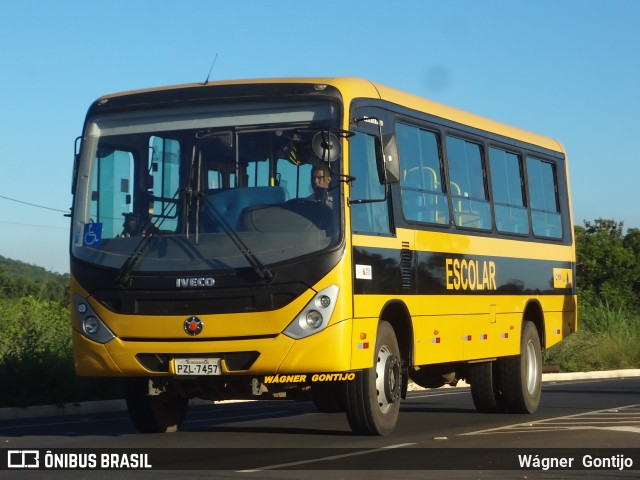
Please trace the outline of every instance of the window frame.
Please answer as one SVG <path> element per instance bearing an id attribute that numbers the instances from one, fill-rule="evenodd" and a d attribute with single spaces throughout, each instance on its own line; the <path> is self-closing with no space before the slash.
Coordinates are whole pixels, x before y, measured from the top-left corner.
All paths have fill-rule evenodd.
<path id="1" fill-rule="evenodd" d="M 544 239 L 561 240 L 564 238 L 565 220 L 562 206 L 563 202 L 560 193 L 560 185 L 558 179 L 558 172 L 557 163 L 544 158 L 538 155 L 528 153 L 525 158 L 526 182 L 527 191 L 529 196 L 529 207 L 531 227 L 531 232 L 534 238 Z M 534 198 L 532 194 L 531 181 L 529 169 L 529 161 L 534 161 L 545 165 L 549 165 L 551 169 L 553 190 L 553 196 L 556 210 L 554 211 L 544 209 L 534 208 Z M 545 215 L 557 215 L 559 222 L 559 229 L 560 235 L 548 235 L 542 234 L 536 231 L 537 224 L 534 213 L 542 213 Z M 546 208 L 546 199 L 544 202 Z"/>
<path id="2" fill-rule="evenodd" d="M 441 132 L 436 129 L 423 126 L 409 121 L 403 118 L 399 118 L 394 125 L 394 132 L 396 136 L 396 141 L 400 165 L 401 178 L 403 175 L 405 164 L 402 157 L 402 150 L 400 141 L 398 139 L 398 126 L 401 125 L 407 127 L 416 129 L 419 136 L 423 132 L 433 134 L 436 145 L 436 151 L 438 166 L 438 171 L 433 174 L 439 174 L 437 180 L 440 184 L 440 189 L 427 189 L 425 184 L 414 187 L 403 184 L 404 178 L 399 181 L 400 199 L 400 208 L 404 219 L 409 222 L 414 223 L 421 223 L 444 227 L 448 227 L 451 223 L 451 198 L 449 193 L 447 172 Z M 405 190 L 407 191 L 421 194 L 424 200 L 426 195 L 440 198 L 446 203 L 445 207 L 446 217 L 444 222 L 424 220 L 407 217 L 407 212 L 405 208 Z M 412 166 L 411 169 L 416 168 L 429 168 L 433 170 L 432 166 L 426 165 L 421 161 L 419 166 Z"/>
<path id="3" fill-rule="evenodd" d="M 495 225 L 495 230 L 498 234 L 507 235 L 514 235 L 522 237 L 528 237 L 532 231 L 528 192 L 525 174 L 525 154 L 502 144 L 492 143 L 488 143 L 486 147 L 488 154 L 488 160 L 487 164 L 491 202 Z M 521 205 L 500 202 L 496 201 L 494 187 L 497 184 L 492 163 L 492 150 L 498 150 L 506 154 L 515 156 L 518 164 L 518 180 L 520 193 Z M 524 211 L 525 217 L 526 231 L 520 232 L 500 228 L 499 215 L 496 207 L 505 207 L 511 209 L 519 209 Z"/>
<path id="4" fill-rule="evenodd" d="M 494 234 L 494 221 L 492 205 L 492 199 L 490 195 L 490 185 L 488 180 L 490 172 L 487 170 L 486 151 L 486 142 L 484 138 L 480 137 L 470 136 L 458 130 L 454 130 L 446 129 L 443 144 L 449 190 L 450 203 L 452 224 L 458 229 L 486 232 L 490 234 Z M 465 142 L 465 154 L 467 143 L 477 146 L 479 151 L 480 167 L 482 175 L 482 185 L 484 198 L 461 195 L 455 195 L 451 186 L 453 181 L 451 174 L 451 159 L 448 142 L 449 137 L 450 138 Z M 456 222 L 456 215 L 462 215 L 463 211 L 461 208 L 459 213 L 456 212 L 454 202 L 466 201 L 470 202 L 485 203 L 488 211 L 488 227 L 479 227 L 468 225 L 464 225 Z M 483 218 L 481 213 L 477 219 Z"/>

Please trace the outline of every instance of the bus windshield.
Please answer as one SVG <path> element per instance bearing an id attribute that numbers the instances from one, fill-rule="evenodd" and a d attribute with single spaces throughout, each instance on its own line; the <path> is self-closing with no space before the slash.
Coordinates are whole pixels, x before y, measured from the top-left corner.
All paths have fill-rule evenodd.
<path id="1" fill-rule="evenodd" d="M 331 103 L 272 104 L 201 107 L 105 114 L 89 119 L 85 128 L 77 178 L 73 220 L 72 255 L 84 261 L 117 269 L 125 276 L 131 272 L 192 271 L 235 269 L 252 266 L 262 276 L 269 277 L 268 266 L 334 247 L 341 236 L 340 198 L 341 194 L 339 145 L 332 151 L 326 147 L 340 141 L 332 132 L 338 124 L 338 108 Z"/>

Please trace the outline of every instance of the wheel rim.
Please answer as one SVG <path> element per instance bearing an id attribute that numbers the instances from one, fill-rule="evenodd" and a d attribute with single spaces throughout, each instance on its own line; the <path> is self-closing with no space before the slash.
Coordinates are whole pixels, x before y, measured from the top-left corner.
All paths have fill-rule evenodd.
<path id="1" fill-rule="evenodd" d="M 400 379 L 400 363 L 397 357 L 393 353 L 389 346 L 383 344 L 378 353 L 376 367 L 376 382 L 377 400 L 378 406 L 383 414 L 388 412 L 389 410 L 399 397 Z"/>
<path id="2" fill-rule="evenodd" d="M 526 355 L 525 359 L 526 363 L 526 387 L 529 394 L 533 394 L 536 392 L 538 385 L 538 376 L 539 378 L 538 364 L 536 350 L 534 343 L 531 341 L 529 341 L 526 346 Z"/>

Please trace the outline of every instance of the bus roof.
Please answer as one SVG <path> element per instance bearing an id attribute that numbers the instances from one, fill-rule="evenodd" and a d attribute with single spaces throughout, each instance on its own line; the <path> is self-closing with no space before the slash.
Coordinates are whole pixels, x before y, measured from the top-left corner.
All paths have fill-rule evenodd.
<path id="1" fill-rule="evenodd" d="M 204 83 L 183 84 L 109 94 L 99 98 L 97 103 L 108 99 L 144 93 L 219 86 L 226 85 L 290 84 L 300 84 L 331 85 L 340 91 L 345 104 L 349 104 L 352 100 L 362 98 L 380 99 L 410 109 L 474 128 L 542 147 L 554 151 L 565 153 L 562 145 L 556 140 L 449 106 L 428 99 L 360 78 L 352 77 L 292 77 L 288 78 L 265 78 L 211 81 Z"/>

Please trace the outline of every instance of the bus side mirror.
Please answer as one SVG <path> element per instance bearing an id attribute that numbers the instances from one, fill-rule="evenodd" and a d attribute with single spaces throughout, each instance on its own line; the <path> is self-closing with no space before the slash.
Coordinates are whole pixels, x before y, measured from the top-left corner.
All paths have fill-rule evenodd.
<path id="1" fill-rule="evenodd" d="M 311 143 L 312 149 L 316 156 L 324 162 L 331 163 L 337 160 L 341 157 L 341 144 L 339 139 L 336 135 L 329 131 L 322 131 L 315 134 Z"/>
<path id="2" fill-rule="evenodd" d="M 81 153 L 81 147 L 82 137 L 80 136 L 75 139 L 74 146 L 74 160 L 72 173 L 71 190 L 71 194 L 75 196 L 76 186 L 76 182 L 79 164 Z"/>

